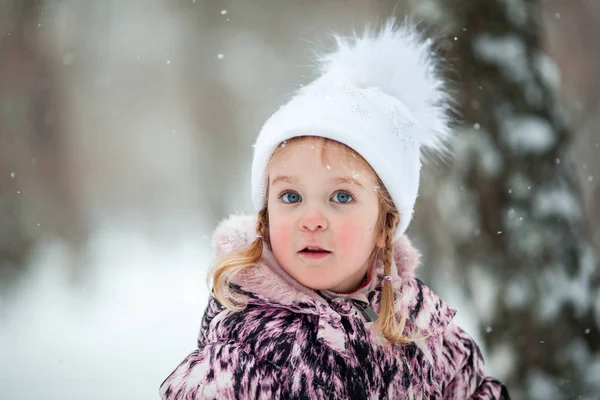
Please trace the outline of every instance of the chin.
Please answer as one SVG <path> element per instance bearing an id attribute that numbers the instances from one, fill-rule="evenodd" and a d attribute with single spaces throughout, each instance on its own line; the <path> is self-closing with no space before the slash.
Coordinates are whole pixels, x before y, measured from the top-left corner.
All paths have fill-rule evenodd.
<path id="1" fill-rule="evenodd" d="M 319 279 L 320 278 L 312 278 L 302 279 L 302 276 L 295 279 L 297 279 L 301 284 L 314 290 L 326 290 L 332 287 L 335 287 L 340 282 L 335 281 Z"/>

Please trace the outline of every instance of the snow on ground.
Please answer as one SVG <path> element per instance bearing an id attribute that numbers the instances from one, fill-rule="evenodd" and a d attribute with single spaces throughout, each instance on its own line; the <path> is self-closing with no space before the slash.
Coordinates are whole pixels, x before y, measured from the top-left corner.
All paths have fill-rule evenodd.
<path id="1" fill-rule="evenodd" d="M 69 278 L 64 267 L 75 260 L 61 243 L 49 243 L 41 246 L 30 262 L 30 275 L 21 281 L 12 295 L 4 297 L 0 304 L 0 398 L 7 400 L 48 399 L 157 399 L 159 385 L 195 346 L 200 321 L 207 297 L 205 277 L 210 260 L 209 241 L 193 235 L 180 242 L 168 242 L 149 239 L 135 232 L 103 231 L 93 236 L 80 262 L 89 262 L 91 274 L 83 285 L 68 285 Z"/>

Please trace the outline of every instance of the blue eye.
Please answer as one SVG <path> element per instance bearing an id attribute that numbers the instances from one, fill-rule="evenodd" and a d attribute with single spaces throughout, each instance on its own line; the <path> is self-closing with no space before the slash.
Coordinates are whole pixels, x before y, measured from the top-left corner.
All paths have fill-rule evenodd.
<path id="1" fill-rule="evenodd" d="M 301 196 L 298 194 L 294 192 L 285 192 L 279 197 L 286 203 L 294 204 L 300 201 L 301 201 Z"/>
<path id="2" fill-rule="evenodd" d="M 353 196 L 350 193 L 342 191 L 339 191 L 333 194 L 332 198 L 333 200 L 339 203 L 344 204 L 351 202 L 353 200 Z"/>

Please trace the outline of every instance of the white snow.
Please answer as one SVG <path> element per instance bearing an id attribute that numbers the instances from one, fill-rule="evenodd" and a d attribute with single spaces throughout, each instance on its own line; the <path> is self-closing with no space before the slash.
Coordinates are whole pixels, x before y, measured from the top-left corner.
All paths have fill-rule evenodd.
<path id="1" fill-rule="evenodd" d="M 522 154 L 542 153 L 550 149 L 554 144 L 557 138 L 555 132 L 550 124 L 545 120 L 535 116 L 524 116 L 514 116 L 503 121 L 501 128 L 502 134 L 501 138 L 514 152 Z"/>
<path id="2" fill-rule="evenodd" d="M 524 82 L 530 76 L 527 64 L 527 57 L 523 41 L 516 35 L 494 36 L 487 34 L 481 34 L 474 39 L 474 52 L 476 56 L 503 69 L 509 78 L 511 78 L 516 82 Z"/>
<path id="3" fill-rule="evenodd" d="M 527 22 L 528 11 L 526 7 L 525 2 L 521 0 L 505 0 L 503 1 L 505 8 L 505 10 L 510 21 L 517 26 L 525 26 Z"/>
<path id="4" fill-rule="evenodd" d="M 596 393 L 600 393 L 600 379 L 597 378 L 600 377 L 600 356 L 596 355 L 597 356 L 593 358 L 587 363 L 585 372 L 586 374 L 586 380 L 590 388 Z"/>
<path id="5" fill-rule="evenodd" d="M 527 382 L 529 395 L 533 396 L 530 400 L 563 400 L 556 383 L 552 377 L 541 371 L 535 371 L 535 370 L 529 374 Z"/>
<path id="6" fill-rule="evenodd" d="M 531 180 L 524 174 L 520 172 L 515 173 L 509 177 L 509 186 L 508 193 L 514 198 L 523 198 L 529 197 L 530 193 L 530 189 L 532 184 Z"/>
<path id="7" fill-rule="evenodd" d="M 478 159 L 477 161 L 483 168 L 486 173 L 491 177 L 496 176 L 504 169 L 504 162 L 502 156 L 499 152 L 497 147 L 492 143 L 490 137 L 482 131 L 479 124 L 475 123 L 471 129 L 466 129 L 458 135 L 454 146 L 456 153 L 456 165 L 461 171 L 470 167 L 471 153 L 475 153 Z"/>
<path id="8" fill-rule="evenodd" d="M 571 220 L 577 219 L 581 218 L 581 207 L 577 199 L 574 197 L 572 192 L 562 187 L 550 186 L 540 186 L 532 199 L 532 212 L 536 217 L 557 216 Z"/>
<path id="9" fill-rule="evenodd" d="M 207 297 L 205 277 L 208 264 L 206 255 L 207 243 L 195 236 L 180 242 L 168 243 L 150 240 L 134 232 L 105 231 L 95 235 L 82 259 L 75 259 L 61 243 L 50 243 L 41 248 L 30 264 L 32 274 L 21 281 L 14 297 L 5 297 L 0 306 L 0 373 L 2 377 L 2 399 L 143 399 L 158 398 L 159 385 L 195 346 L 201 318 Z M 65 266 L 73 262 L 88 262 L 91 266 L 91 275 L 84 286 L 70 286 Z"/>
<path id="10" fill-rule="evenodd" d="M 532 260 L 539 259 L 541 251 L 543 250 L 545 246 L 544 241 L 546 240 L 542 235 L 539 228 L 536 224 L 522 224 L 517 230 L 507 237 L 510 242 L 511 249 L 513 249 L 514 253 Z M 520 216 L 516 222 L 520 223 L 522 222 L 521 218 Z M 515 226 L 511 226 L 511 230 L 515 230 Z"/>
<path id="11" fill-rule="evenodd" d="M 495 278 L 487 272 L 486 267 L 482 266 L 473 265 L 469 270 L 470 287 L 473 292 L 473 298 L 478 300 L 474 304 L 474 306 L 477 310 L 477 314 L 482 324 L 488 324 L 492 322 L 497 308 L 496 303 L 500 289 Z"/>
<path id="12" fill-rule="evenodd" d="M 452 211 L 448 214 L 441 217 L 453 220 L 447 225 L 452 228 L 452 234 L 461 238 L 470 239 L 474 231 L 480 226 L 479 215 L 473 207 L 464 207 L 465 202 L 468 202 L 468 198 L 469 194 L 465 192 L 456 190 L 452 185 L 450 179 L 446 184 L 442 184 L 439 190 L 439 195 L 435 197 L 435 201 L 442 204 L 438 206 Z"/>
<path id="13" fill-rule="evenodd" d="M 508 231 L 512 231 L 516 235 L 515 229 L 520 229 L 523 224 L 523 220 L 527 217 L 527 213 L 521 208 L 513 208 L 515 207 L 509 209 L 506 213 L 504 220 L 504 224 L 507 228 Z"/>
<path id="14" fill-rule="evenodd" d="M 528 302 L 531 298 L 532 292 L 530 287 L 525 278 L 519 276 L 515 276 L 508 282 L 504 298 L 504 302 L 508 308 L 518 309 L 522 308 L 528 304 Z"/>
<path id="15" fill-rule="evenodd" d="M 517 358 L 514 352 L 515 347 L 513 343 L 502 342 L 495 344 L 493 350 L 490 351 L 485 360 L 486 365 L 493 365 L 496 372 L 494 377 L 502 381 L 508 376 L 509 372 L 513 370 L 516 363 Z M 489 372 L 486 367 L 486 373 L 490 373 Z"/>
<path id="16" fill-rule="evenodd" d="M 498 176 L 504 168 L 504 162 L 502 157 L 500 153 L 498 152 L 496 147 L 492 146 L 487 135 L 481 135 L 481 139 L 478 144 L 479 148 L 479 153 L 481 164 L 484 169 L 490 177 Z"/>
<path id="17" fill-rule="evenodd" d="M 419 16 L 427 21 L 432 24 L 441 23 L 449 17 L 444 7 L 440 7 L 440 5 L 437 1 L 433 0 L 421 0 L 417 1 L 411 1 L 411 9 L 414 14 Z M 426 42 L 428 44 L 432 41 L 429 37 Z"/>
<path id="18" fill-rule="evenodd" d="M 560 85 L 560 71 L 553 59 L 548 56 L 545 52 L 541 51 L 537 51 L 534 59 L 535 65 L 545 81 L 551 85 L 555 89 L 559 89 Z"/>
<path id="19" fill-rule="evenodd" d="M 539 274 L 541 292 L 545 293 L 544 300 L 538 304 L 540 320 L 545 321 L 554 318 L 559 310 L 567 302 L 575 307 L 575 317 L 580 316 L 595 306 L 592 302 L 594 298 L 594 294 L 589 288 L 589 283 L 595 271 L 595 258 L 594 251 L 590 246 L 586 246 L 582 251 L 578 274 L 572 278 L 567 275 L 565 268 L 561 265 L 557 265 L 547 268 Z"/>
<path id="20" fill-rule="evenodd" d="M 559 350 L 568 356 L 568 358 L 575 361 L 576 365 L 588 365 L 590 361 L 590 352 L 587 345 L 583 339 L 579 337 L 574 337 L 568 344 L 564 345 L 564 349 Z"/>

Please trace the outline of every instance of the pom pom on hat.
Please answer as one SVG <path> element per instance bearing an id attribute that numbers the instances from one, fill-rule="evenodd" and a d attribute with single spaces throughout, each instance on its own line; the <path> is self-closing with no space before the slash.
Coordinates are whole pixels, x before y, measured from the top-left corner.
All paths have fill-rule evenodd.
<path id="1" fill-rule="evenodd" d="M 449 126 L 448 108 L 451 100 L 437 71 L 439 60 L 432 50 L 432 40 L 420 37 L 414 24 L 407 21 L 402 25 L 396 25 L 395 18 L 390 18 L 381 30 L 367 28 L 362 36 L 347 38 L 335 34 L 338 50 L 318 56 L 321 74 L 329 79 L 347 81 L 360 88 L 377 87 L 383 92 L 399 100 L 410 112 L 418 124 L 418 132 L 415 136 L 420 145 L 442 152 L 447 150 L 446 144 L 451 132 Z"/>
<path id="2" fill-rule="evenodd" d="M 299 89 L 295 96 L 268 119 L 263 126 L 255 144 L 252 168 L 252 199 L 257 211 L 265 206 L 268 181 L 266 167 L 275 148 L 284 141 L 299 136 L 321 136 L 343 143 L 361 155 L 372 167 L 384 184 L 400 213 L 400 222 L 394 237 L 399 237 L 409 225 L 418 191 L 421 162 L 421 146 L 439 152 L 447 151 L 446 144 L 451 135 L 448 113 L 450 99 L 437 70 L 438 60 L 431 48 L 431 41 L 421 38 L 413 25 L 406 21 L 403 25 L 397 26 L 394 19 L 390 19 L 381 30 L 366 29 L 362 36 L 347 38 L 336 36 L 337 51 L 318 56 L 321 75 L 311 83 Z"/>

